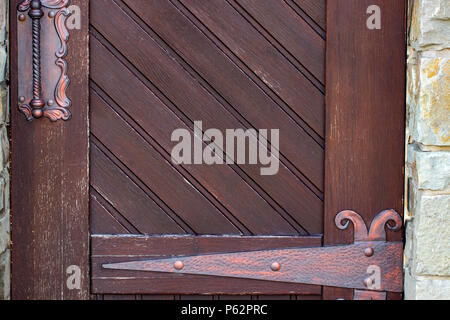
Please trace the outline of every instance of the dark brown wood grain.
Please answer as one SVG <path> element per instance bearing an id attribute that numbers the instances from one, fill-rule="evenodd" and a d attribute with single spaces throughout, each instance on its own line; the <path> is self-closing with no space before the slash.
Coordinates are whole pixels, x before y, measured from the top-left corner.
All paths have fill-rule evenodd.
<path id="1" fill-rule="evenodd" d="M 150 1 L 123 1 L 138 15 L 135 19 L 139 21 L 139 17 L 153 29 L 145 29 L 153 38 L 161 37 L 159 44 L 173 55 L 179 55 L 181 64 L 187 69 L 201 76 L 197 78 L 208 90 L 223 106 L 218 105 L 216 101 L 209 99 L 210 108 L 224 109 L 237 119 L 230 119 L 222 113 L 221 119 L 206 119 L 204 114 L 197 111 L 195 104 L 184 112 L 194 119 L 202 118 L 212 125 L 221 128 L 225 125 L 232 125 L 236 127 L 273 128 L 283 128 L 283 138 L 280 142 L 281 162 L 290 169 L 297 170 L 308 179 L 312 180 L 319 190 L 323 190 L 323 166 L 317 166 L 318 162 L 322 163 L 323 150 L 321 146 L 321 138 L 313 133 L 302 120 L 292 112 L 285 102 L 271 94 L 271 90 L 254 75 L 252 71 L 245 67 L 225 46 L 221 46 L 219 41 L 213 39 L 214 34 L 208 35 L 206 28 L 179 3 L 172 4 L 166 1 L 154 0 Z M 324 59 L 319 54 L 314 62 L 324 70 Z M 297 28 L 302 29 L 306 27 L 298 23 Z M 309 150 L 308 155 L 298 150 Z M 258 179 L 257 175 L 252 175 L 252 179 Z M 134 17 L 133 13 L 127 10 L 130 16 Z M 304 183 L 309 186 L 308 182 L 301 178 Z M 180 100 L 171 99 L 175 103 Z M 288 165 L 291 161 L 295 166 Z M 164 22 L 170 20 L 170 25 Z M 265 183 L 264 188 L 269 184 Z"/>
<path id="2" fill-rule="evenodd" d="M 105 198 L 110 200 L 111 205 L 119 212 L 123 215 L 125 219 L 133 225 L 137 227 L 140 233 L 153 234 L 182 234 L 186 232 L 178 225 L 164 211 L 135 184 L 104 154 L 100 150 L 95 144 L 91 144 L 90 164 L 91 172 L 90 180 L 92 188 L 94 189 Z"/>
<path id="3" fill-rule="evenodd" d="M 110 210 L 103 204 L 99 201 L 100 196 L 95 193 L 91 191 L 90 202 L 90 229 L 92 233 L 97 234 L 128 234 L 132 228 L 127 228 L 127 223 L 122 220 L 126 219 L 120 219 L 120 214 L 113 214 L 117 211 L 110 207 L 109 206 Z M 114 213 L 110 212 L 113 211 Z"/>
<path id="4" fill-rule="evenodd" d="M 303 300 L 354 299 L 354 290 L 270 281 L 150 272 L 103 269 L 102 264 L 179 256 L 344 244 L 353 241 L 352 227 L 345 231 L 335 228 L 335 215 L 342 210 L 353 210 L 359 213 L 368 225 L 379 211 L 391 208 L 402 213 L 404 147 L 405 60 L 405 0 L 107 0 L 71 0 L 82 9 L 82 29 L 70 31 L 68 63 L 71 83 L 67 94 L 72 101 L 72 121 L 51 123 L 46 119 L 28 123 L 16 108 L 18 80 L 31 78 L 31 62 L 19 66 L 17 56 L 23 48 L 17 44 L 16 6 L 19 0 L 10 0 L 12 186 L 12 298 L 18 299 L 179 300 L 270 299 Z M 243 165 L 205 166 L 174 165 L 171 160 L 171 132 L 180 127 L 193 133 L 193 121 L 202 120 L 204 129 L 280 129 L 280 172 L 275 176 L 260 176 L 259 166 Z M 77 264 L 82 270 L 82 290 L 67 290 L 66 267 Z M 374 4 L 381 6 L 382 30 L 366 29 L 367 7 Z M 403 234 L 388 232 L 388 241 L 400 241 Z M 402 294 L 387 293 L 387 299 L 400 299 Z M 22 39 L 31 40 L 31 34 L 24 34 Z M 89 252 L 89 230 L 92 234 Z"/>
<path id="5" fill-rule="evenodd" d="M 283 1 L 275 0 L 268 0 L 264 1 L 256 0 L 234 0 L 256 20 L 265 30 L 269 30 L 270 35 L 293 55 L 297 61 L 301 64 L 319 80 L 323 85 L 325 81 L 325 71 L 324 67 L 325 55 L 325 41 L 298 14 Z"/>
<path id="6" fill-rule="evenodd" d="M 276 199 L 283 209 L 276 209 L 283 217 L 295 225 L 297 222 L 310 233 L 321 233 L 322 227 L 322 201 L 284 167 L 276 176 L 261 176 L 258 166 L 243 165 L 244 172 L 237 167 L 229 168 L 225 166 L 185 166 L 186 170 L 200 182 L 204 185 L 208 185 L 213 194 L 218 195 L 219 200 L 243 222 L 248 218 L 240 218 L 245 212 L 246 216 L 255 209 L 259 212 L 258 220 L 267 217 L 274 233 L 278 227 L 283 228 L 278 213 L 273 209 L 265 207 L 260 196 L 270 204 L 270 198 L 263 191 L 256 194 L 252 189 L 259 191 L 261 187 L 271 196 Z M 169 138 L 174 129 L 181 128 L 192 130 L 183 122 L 147 88 L 122 65 L 96 40 L 92 38 L 91 45 L 92 76 L 93 81 L 113 98 L 116 103 L 121 106 L 115 110 L 125 109 L 131 119 L 139 124 L 143 129 L 144 134 L 148 134 L 162 146 L 166 154 L 170 154 L 172 145 Z M 110 81 L 103 76 L 102 70 L 110 70 L 111 77 Z M 254 232 L 258 232 L 254 223 L 245 223 L 247 227 Z M 259 186 L 246 177 L 246 172 L 258 182 Z M 293 220 L 283 213 L 284 208 L 295 219 Z M 153 107 L 147 111 L 146 109 L 147 103 L 151 103 Z M 93 101 L 97 101 L 96 93 L 93 93 Z M 127 79 L 126 83 L 121 79 Z M 271 203 L 273 207 L 277 205 Z M 240 192 L 236 193 L 237 188 Z M 93 122 L 97 120 L 93 118 Z M 245 183 L 241 179 L 245 179 Z"/>
<path id="7" fill-rule="evenodd" d="M 255 85 L 254 80 L 217 47 L 217 41 L 213 41 L 197 29 L 197 24 L 180 11 L 181 3 L 175 5 L 168 1 L 117 1 L 106 6 L 107 1 L 97 0 L 91 4 L 91 79 L 93 83 L 91 132 L 126 167 L 177 214 L 184 220 L 193 200 L 179 197 L 175 200 L 168 188 L 178 188 L 178 182 L 164 186 L 169 180 L 164 173 L 169 167 L 154 166 L 155 163 L 170 162 L 169 154 L 174 144 L 170 140 L 171 133 L 178 128 L 192 129 L 192 121 L 202 120 L 205 128 L 217 128 L 223 131 L 229 128 L 282 128 L 283 136 L 280 149 L 285 151 L 279 173 L 275 176 L 261 176 L 258 166 L 251 165 L 227 166 L 178 166 L 174 167 L 205 199 L 213 204 L 237 227 L 238 231 L 225 230 L 219 232 L 266 235 L 278 235 L 321 234 L 323 225 L 323 205 L 320 192 L 323 182 L 323 149 L 320 143 L 298 123 L 259 86 Z M 126 161 L 120 155 L 122 148 L 130 158 L 130 143 L 122 137 L 116 142 L 106 130 L 113 130 L 105 118 L 109 114 L 119 113 L 118 123 L 125 121 L 131 130 L 136 130 L 149 143 L 160 152 L 160 158 L 150 166 L 163 172 L 162 179 L 149 179 L 150 165 L 142 158 L 139 163 Z M 214 211 L 205 206 L 190 216 L 191 222 L 187 223 L 196 232 L 202 234 L 217 234 L 213 223 L 208 224 L 209 228 L 195 229 L 191 223 L 200 216 L 210 215 Z M 96 106 L 109 105 L 111 110 L 98 113 Z M 146 149 L 142 142 L 135 142 L 135 149 Z M 324 66 L 319 54 L 317 64 Z M 298 28 L 310 28 L 299 22 Z"/>
<path id="8" fill-rule="evenodd" d="M 67 62 L 69 66 L 69 76 L 72 83 L 67 92 L 72 102 L 73 117 L 70 121 L 53 123 L 46 119 L 41 119 L 29 123 L 17 109 L 18 77 L 30 77 L 30 71 L 17 64 L 17 55 L 29 53 L 18 53 L 17 32 L 17 4 L 21 1 L 14 0 L 10 1 L 10 17 L 11 95 L 12 183 L 11 203 L 12 217 L 12 299 L 89 299 L 89 275 L 88 172 L 88 11 L 89 0 L 73 0 L 72 4 L 78 5 L 81 10 L 81 30 L 71 30 Z M 66 285 L 66 268 L 74 264 L 81 268 L 81 289 L 69 290 Z"/>
<path id="9" fill-rule="evenodd" d="M 334 223 L 334 217 L 337 212 L 348 209 L 357 211 L 364 219 L 366 224 L 370 223 L 377 213 L 385 209 L 395 209 L 398 213 L 402 213 L 404 157 L 405 83 L 405 1 L 380 0 L 376 1 L 360 0 L 328 1 L 327 16 L 327 88 L 326 135 L 324 244 L 328 245 L 351 242 L 352 236 L 351 231 L 343 232 L 337 229 Z M 382 13 L 382 30 L 370 30 L 366 28 L 367 7 L 374 4 L 379 5 Z M 324 295 L 325 299 L 349 298 L 353 294 L 346 291 L 325 288 Z M 388 235 L 388 240 L 401 240 L 402 232 Z"/>
<path id="10" fill-rule="evenodd" d="M 318 134 L 323 134 L 324 128 L 324 98 L 321 92 L 316 88 L 269 43 L 230 5 L 226 2 L 217 0 L 210 1 L 206 7 L 201 0 L 181 0 L 183 4 L 224 43 L 229 47 L 231 51 L 246 63 L 258 77 L 264 81 L 276 94 L 286 101 L 289 106 Z"/>
<path id="11" fill-rule="evenodd" d="M 91 94 L 91 133 L 100 139 L 105 146 L 122 162 L 148 185 L 168 206 L 172 208 L 198 233 L 209 234 L 232 234 L 239 233 L 237 228 L 197 190 L 173 168 L 171 163 L 162 158 L 155 149 L 144 140 L 140 135 L 136 133 L 130 125 L 120 119 L 119 115 L 113 111 L 97 96 Z"/>
<path id="12" fill-rule="evenodd" d="M 326 29 L 326 21 L 327 13 L 326 8 L 327 0 L 291 0 L 298 5 L 300 9 L 304 11 L 308 16 L 312 18 L 314 22 L 318 24 L 322 29 Z"/>

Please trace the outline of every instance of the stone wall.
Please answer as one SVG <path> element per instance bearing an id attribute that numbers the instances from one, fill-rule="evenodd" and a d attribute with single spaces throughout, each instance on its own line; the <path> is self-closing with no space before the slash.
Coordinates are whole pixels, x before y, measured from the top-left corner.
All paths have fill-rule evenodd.
<path id="1" fill-rule="evenodd" d="M 408 110 L 407 147 L 407 184 L 406 219 L 407 217 L 405 276 L 405 299 L 450 299 L 450 0 L 410 0 L 410 27 L 408 53 L 408 81 L 407 106 Z"/>
<path id="2" fill-rule="evenodd" d="M 8 121 L 8 92 L 7 79 L 8 73 L 7 60 L 7 8 L 9 1 L 5 0 L 0 0 L 0 299 L 9 299 L 10 295 L 10 221 L 9 198 L 9 142 L 7 133 Z"/>

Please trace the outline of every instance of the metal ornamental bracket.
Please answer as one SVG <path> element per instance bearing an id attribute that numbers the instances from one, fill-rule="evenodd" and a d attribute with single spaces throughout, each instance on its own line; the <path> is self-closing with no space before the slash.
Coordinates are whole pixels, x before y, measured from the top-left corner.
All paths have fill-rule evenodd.
<path id="1" fill-rule="evenodd" d="M 52 121 L 63 120 L 69 120 L 71 116 L 69 109 L 72 101 L 66 97 L 66 90 L 70 82 L 67 72 L 67 63 L 65 59 L 68 51 L 67 44 L 69 34 L 65 24 L 66 18 L 70 15 L 69 0 L 24 0 L 18 6 L 18 38 L 19 54 L 18 58 L 19 72 L 19 109 L 29 121 L 45 117 Z M 28 12 L 28 16 L 24 12 Z"/>
<path id="2" fill-rule="evenodd" d="M 283 282 L 308 284 L 355 289 L 355 299 L 381 299 L 386 296 L 385 292 L 402 292 L 403 282 L 402 270 L 403 246 L 402 242 L 386 242 L 386 227 L 393 231 L 399 231 L 402 226 L 401 216 L 393 210 L 384 210 L 376 216 L 368 230 L 362 217 L 354 211 L 342 211 L 335 218 L 336 227 L 344 231 L 352 221 L 354 228 L 354 243 L 349 245 L 332 246 L 308 248 L 296 248 L 230 253 L 191 256 L 107 264 L 102 265 L 107 269 L 128 270 L 175 273 L 253 279 Z"/>

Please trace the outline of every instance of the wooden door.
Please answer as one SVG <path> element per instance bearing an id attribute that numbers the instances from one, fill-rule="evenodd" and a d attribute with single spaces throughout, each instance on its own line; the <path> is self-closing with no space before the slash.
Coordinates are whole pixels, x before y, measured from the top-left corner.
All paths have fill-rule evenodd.
<path id="1" fill-rule="evenodd" d="M 71 31 L 67 60 L 71 82 L 67 94 L 72 100 L 72 120 L 54 122 L 40 119 L 28 124 L 19 111 L 12 108 L 13 174 L 13 298 L 179 299 L 190 298 L 221 299 L 239 296 L 246 298 L 319 299 L 353 298 L 353 290 L 286 282 L 164 272 L 137 271 L 106 268 L 107 264 L 183 256 L 244 252 L 285 248 L 298 248 L 351 243 L 351 232 L 337 229 L 334 220 L 338 212 L 348 209 L 357 211 L 368 225 L 379 211 L 392 208 L 401 213 L 403 186 L 404 87 L 405 42 L 404 1 L 376 0 L 325 1 L 321 0 L 72 0 L 81 10 L 81 29 Z M 175 130 L 184 129 L 193 136 L 197 122 L 202 121 L 203 131 L 213 128 L 225 133 L 227 129 L 279 129 L 279 143 L 268 136 L 267 148 L 279 150 L 279 169 L 275 175 L 262 175 L 259 165 L 239 163 L 217 165 L 173 163 L 171 153 L 176 143 L 170 138 Z M 19 54 L 17 19 L 12 19 L 12 83 L 20 83 L 15 56 Z M 368 7 L 376 1 L 382 12 L 382 30 L 367 29 Z M 80 290 L 65 287 L 68 265 L 80 266 L 82 279 Z M 19 0 L 11 4 L 11 17 L 16 17 Z M 235 156 L 219 148 L 223 160 Z M 12 90 L 12 106 L 18 103 L 18 93 Z M 401 235 L 389 234 L 390 240 L 401 240 Z"/>

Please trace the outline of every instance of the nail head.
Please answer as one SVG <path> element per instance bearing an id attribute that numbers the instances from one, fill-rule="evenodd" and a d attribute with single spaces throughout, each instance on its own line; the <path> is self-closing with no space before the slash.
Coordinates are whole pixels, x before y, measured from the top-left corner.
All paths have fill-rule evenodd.
<path id="1" fill-rule="evenodd" d="M 372 248 L 366 248 L 364 252 L 364 254 L 368 257 L 369 257 L 373 256 L 374 252 L 374 249 Z"/>
<path id="2" fill-rule="evenodd" d="M 174 268 L 177 270 L 182 270 L 184 267 L 184 263 L 181 261 L 176 261 L 174 264 Z"/>
<path id="3" fill-rule="evenodd" d="M 280 263 L 276 262 L 274 262 L 273 264 L 272 262 L 271 269 L 271 270 L 275 272 L 280 270 L 281 268 L 281 267 Z"/>

